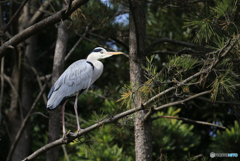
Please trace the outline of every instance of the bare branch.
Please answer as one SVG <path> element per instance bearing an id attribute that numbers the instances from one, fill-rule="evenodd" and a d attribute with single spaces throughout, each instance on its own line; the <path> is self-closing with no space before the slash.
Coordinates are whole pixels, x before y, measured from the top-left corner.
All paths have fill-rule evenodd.
<path id="1" fill-rule="evenodd" d="M 209 99 L 202 97 L 198 97 L 197 99 L 209 102 L 213 104 L 223 104 L 236 105 L 240 106 L 240 102 L 234 102 L 220 101 L 214 101 L 214 102 Z"/>
<path id="2" fill-rule="evenodd" d="M 36 14 L 34 14 L 29 22 L 28 26 L 30 26 L 34 24 L 39 18 L 42 14 L 43 9 L 44 10 L 49 6 L 50 2 L 46 1 L 39 7 L 41 8 L 37 9 L 39 10 L 34 13 Z"/>
<path id="3" fill-rule="evenodd" d="M 69 12 L 71 8 L 72 2 L 74 0 L 69 0 L 68 3 L 67 9 L 65 13 Z"/>
<path id="4" fill-rule="evenodd" d="M 154 110 L 158 110 L 168 107 L 180 104 L 184 104 L 183 103 L 195 98 L 201 96 L 202 95 L 209 94 L 210 93 L 210 89 L 209 91 L 205 91 L 191 96 L 183 100 L 173 102 L 166 104 L 163 105 L 158 107 L 154 108 Z"/>
<path id="5" fill-rule="evenodd" d="M 40 78 L 35 68 L 29 64 L 29 65 L 31 69 L 35 75 L 37 79 L 37 80 L 38 83 L 41 91 L 43 88 Z M 45 105 L 47 105 L 47 99 L 45 94 L 44 92 L 43 97 Z"/>
<path id="6" fill-rule="evenodd" d="M 65 145 L 62 145 L 62 150 L 63 148 L 64 154 L 65 156 L 67 161 L 70 161 L 68 156 L 67 151 Z"/>
<path id="7" fill-rule="evenodd" d="M 102 126 L 107 124 L 114 123 L 118 120 L 128 115 L 132 114 L 145 108 L 145 107 L 146 106 L 142 105 L 137 108 L 134 108 L 121 113 L 115 116 L 113 116 L 109 118 L 99 122 L 87 128 L 81 130 L 80 132 L 76 133 L 69 133 L 63 138 L 57 140 L 42 147 L 29 156 L 24 159 L 24 161 L 31 160 L 35 159 L 37 157 L 43 153 L 55 147 L 59 146 L 63 144 L 67 144 L 80 137 L 85 134 L 98 128 Z M 184 100 L 179 101 L 172 103 L 167 104 L 166 108 L 167 107 L 174 105 L 179 104 L 197 97 L 201 95 L 209 93 L 209 91 L 205 91 L 205 92 L 200 93 L 190 97 Z M 155 108 L 154 111 L 156 111 L 161 109 L 163 108 Z M 143 103 L 146 104 L 147 106 L 147 103 Z M 162 107 L 161 105 L 160 107 Z"/>
<path id="8" fill-rule="evenodd" d="M 13 153 L 15 149 L 21 135 L 26 125 L 30 115 L 35 108 L 39 100 L 44 92 L 46 88 L 46 84 L 45 84 L 35 100 L 27 114 L 23 121 L 19 130 L 12 144 L 6 160 L 6 161 L 10 161 Z"/>
<path id="9" fill-rule="evenodd" d="M 9 84 L 13 91 L 15 95 L 18 95 L 18 93 L 16 89 L 12 83 L 11 80 L 11 78 L 3 73 L 3 75 L 0 75 L 4 77 L 4 78 Z"/>
<path id="10" fill-rule="evenodd" d="M 64 60 L 66 61 L 76 48 L 82 40 L 86 35 L 88 32 L 89 28 L 87 25 L 85 32 L 84 33 L 74 45 L 67 55 L 66 55 Z"/>
<path id="11" fill-rule="evenodd" d="M 43 20 L 29 27 L 13 37 L 8 41 L 3 44 L 0 48 L 0 58 L 1 58 L 7 54 L 11 49 L 8 47 L 15 46 L 26 39 L 44 29 L 45 29 L 50 26 L 55 24 L 56 23 L 61 21 L 61 19 L 63 20 L 67 19 L 69 15 L 82 5 L 90 0 L 75 0 L 72 4 L 72 6 L 69 12 L 65 14 L 66 8 L 63 9 L 54 14 L 55 15 L 50 16 Z"/>
<path id="12" fill-rule="evenodd" d="M 118 120 L 126 116 L 134 113 L 138 111 L 143 109 L 143 106 L 138 107 L 140 108 L 131 109 L 127 111 L 121 113 L 117 115 L 102 121 L 95 124 L 87 128 L 81 130 L 80 132 L 76 133 L 68 133 L 64 139 L 62 138 L 59 139 L 42 147 L 29 156 L 24 159 L 23 161 L 27 161 L 35 159 L 37 157 L 43 153 L 53 148 L 61 145 L 70 143 L 71 142 L 85 134 L 98 128 L 104 125 L 116 122 Z"/>
<path id="13" fill-rule="evenodd" d="M 28 1 L 29 0 L 24 0 L 24 2 L 22 2 L 21 6 L 20 6 L 13 16 L 5 27 L 4 26 L 3 32 L 6 32 L 10 26 L 16 19 L 17 16 L 24 6 Z"/>
<path id="14" fill-rule="evenodd" d="M 210 123 L 202 121 L 191 120 L 191 119 L 181 117 L 171 116 L 156 116 L 158 117 L 153 117 L 152 120 L 153 121 L 161 118 L 174 119 L 180 120 L 188 122 L 200 124 L 205 125 L 212 126 L 224 129 L 226 129 L 226 127 Z"/>
<path id="15" fill-rule="evenodd" d="M 194 44 L 181 41 L 170 39 L 166 38 L 162 38 L 162 39 L 155 40 L 153 43 L 148 46 L 146 51 L 147 51 L 148 54 L 156 45 L 161 43 L 168 42 L 174 44 L 185 46 L 193 48 L 197 48 L 200 47 Z"/>
<path id="16" fill-rule="evenodd" d="M 114 99 L 105 97 L 106 96 L 100 95 L 99 94 L 89 91 L 87 91 L 87 93 L 92 94 L 103 99 L 105 99 L 115 101 Z"/>
<path id="17" fill-rule="evenodd" d="M 0 124 L 1 126 L 2 114 L 2 107 L 1 109 L 2 105 L 3 96 L 4 88 L 4 75 L 3 77 L 4 73 L 4 58 L 2 58 L 1 61 L 1 72 L 0 70 L 1 74 L 1 83 L 0 98 Z"/>
<path id="18" fill-rule="evenodd" d="M 109 38 L 104 37 L 93 33 L 91 32 L 89 32 L 89 34 L 100 38 L 102 39 L 106 39 L 110 41 L 114 41 L 125 48 L 128 52 L 129 48 L 129 47 L 121 41 L 118 39 L 113 37 Z"/>

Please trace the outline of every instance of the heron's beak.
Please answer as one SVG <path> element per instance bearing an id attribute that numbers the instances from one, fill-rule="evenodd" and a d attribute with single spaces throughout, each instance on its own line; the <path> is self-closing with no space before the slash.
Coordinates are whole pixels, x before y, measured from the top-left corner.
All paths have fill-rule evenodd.
<path id="1" fill-rule="evenodd" d="M 110 55 L 115 55 L 124 54 L 122 52 L 106 52 Z"/>

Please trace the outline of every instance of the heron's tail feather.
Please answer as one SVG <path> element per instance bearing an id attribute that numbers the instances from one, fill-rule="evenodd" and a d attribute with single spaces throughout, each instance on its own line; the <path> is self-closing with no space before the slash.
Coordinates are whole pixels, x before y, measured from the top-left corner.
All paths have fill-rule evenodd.
<path id="1" fill-rule="evenodd" d="M 48 110 L 52 110 L 59 106 L 61 103 L 63 99 L 62 97 L 57 96 L 57 94 L 56 93 L 52 93 L 51 97 L 49 98 L 47 104 L 47 108 Z"/>

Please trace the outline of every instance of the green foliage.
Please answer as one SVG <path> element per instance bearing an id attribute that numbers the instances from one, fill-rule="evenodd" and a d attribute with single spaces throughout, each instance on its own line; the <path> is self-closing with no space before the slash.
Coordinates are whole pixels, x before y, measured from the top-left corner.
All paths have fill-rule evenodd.
<path id="1" fill-rule="evenodd" d="M 130 109 L 132 101 L 132 95 L 133 93 L 132 84 L 129 85 L 125 84 L 122 89 L 121 92 L 121 98 L 116 101 L 119 102 L 121 101 L 121 106 L 126 105 L 127 109 Z"/>
<path id="2" fill-rule="evenodd" d="M 73 21 L 73 24 L 71 24 L 71 27 L 76 30 L 82 29 L 80 28 L 78 27 L 80 26 L 94 26 L 94 30 L 106 30 L 106 31 L 113 27 L 113 23 L 115 16 L 116 13 L 118 9 L 118 7 L 117 5 L 113 5 L 109 6 L 103 3 L 99 0 L 93 0 L 91 1 L 90 1 L 86 4 L 82 6 L 74 12 L 72 13 L 71 17 Z"/>
<path id="3" fill-rule="evenodd" d="M 215 1 L 216 6 L 212 7 L 211 8 L 211 12 L 214 13 L 217 18 L 221 18 L 220 17 L 233 14 L 236 10 L 237 8 L 236 3 L 237 5 L 237 0 L 224 0 L 220 1 L 216 0 Z"/>
<path id="4" fill-rule="evenodd" d="M 216 34 L 216 32 L 215 34 L 212 28 L 211 23 L 208 18 L 204 18 L 204 19 L 196 21 L 187 20 L 189 21 L 184 23 L 186 25 L 183 27 L 189 27 L 193 26 L 193 28 L 201 28 L 198 31 L 198 32 L 193 40 L 193 42 L 197 43 L 201 43 L 203 40 L 204 38 L 206 43 L 210 40 L 212 36 Z"/>
<path id="5" fill-rule="evenodd" d="M 216 153 L 238 153 L 239 155 L 240 151 L 239 147 L 240 145 L 240 140 L 239 135 L 240 137 L 240 132 L 239 123 L 236 121 L 235 121 L 233 126 L 232 126 L 228 128 L 224 131 L 217 130 L 216 136 L 212 136 L 211 139 L 213 142 L 210 146 L 211 150 Z M 229 158 L 223 158 L 223 160 L 229 160 Z"/>
<path id="6" fill-rule="evenodd" d="M 175 69 L 177 69 L 178 73 L 181 73 L 194 68 L 198 65 L 200 65 L 200 63 L 198 59 L 193 57 L 190 55 L 185 55 L 181 56 L 169 56 L 167 57 L 168 61 L 168 64 L 167 62 L 166 66 L 168 70 L 169 71 Z"/>
<path id="7" fill-rule="evenodd" d="M 183 123 L 183 121 L 174 119 L 162 118 L 153 122 L 153 146 L 154 152 L 153 154 L 156 158 L 156 154 L 157 156 L 159 150 L 162 149 L 162 153 L 167 155 L 169 159 L 178 160 L 179 157 L 184 157 L 190 149 L 197 146 L 200 142 L 200 136 L 192 132 L 194 125 L 191 125 Z M 181 110 L 179 107 L 178 109 L 171 107 L 169 107 L 166 112 L 156 112 L 158 113 L 154 115 L 154 117 L 165 116 L 173 116 L 177 117 Z M 177 153 L 175 152 L 180 152 L 181 150 L 181 153 Z M 174 155 L 169 155 L 171 154 L 176 154 Z"/>
<path id="8" fill-rule="evenodd" d="M 201 14 L 197 16 L 192 14 L 190 19 L 189 17 L 184 24 L 184 28 L 188 28 L 190 27 L 193 29 L 198 29 L 198 30 L 195 37 L 194 36 L 193 42 L 201 44 L 204 40 L 205 43 L 208 43 L 211 39 L 213 37 L 219 37 L 219 31 L 212 29 L 217 27 L 222 29 L 227 30 L 231 23 L 231 20 L 234 19 L 234 15 L 237 9 L 237 1 L 227 0 L 223 0 L 219 2 L 220 1 L 216 0 L 214 1 L 216 5 L 212 8 L 210 5 L 208 14 Z M 206 6 L 202 5 L 204 6 L 202 7 L 208 7 Z"/>
<path id="9" fill-rule="evenodd" d="M 216 101 L 217 95 L 220 93 L 221 94 L 225 92 L 231 97 L 234 98 L 234 94 L 235 94 L 237 89 L 235 85 L 237 84 L 237 83 L 234 78 L 230 75 L 231 69 L 230 67 L 225 74 L 218 76 L 218 79 L 217 77 L 214 83 L 212 83 L 211 97 L 212 101 Z"/>
<path id="10" fill-rule="evenodd" d="M 70 160 L 77 160 L 82 161 L 80 160 L 99 161 L 107 161 L 111 160 L 118 161 L 131 161 L 133 158 L 129 156 L 123 151 L 123 147 L 118 147 L 120 146 L 114 143 L 116 143 L 115 141 L 116 139 L 113 134 L 115 130 L 109 125 L 106 125 L 97 132 L 97 135 L 95 135 L 90 139 L 92 140 L 91 145 L 84 144 L 80 144 L 79 146 L 76 145 L 80 143 L 76 142 L 71 145 L 77 147 L 76 151 L 76 155 L 72 155 L 70 156 Z M 81 141 L 84 142 L 84 141 L 85 140 Z"/>

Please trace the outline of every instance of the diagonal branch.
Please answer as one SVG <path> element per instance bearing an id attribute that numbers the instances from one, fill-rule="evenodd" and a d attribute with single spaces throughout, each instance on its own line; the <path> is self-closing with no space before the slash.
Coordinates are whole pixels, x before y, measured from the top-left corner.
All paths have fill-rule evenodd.
<path id="1" fill-rule="evenodd" d="M 191 96 L 183 100 L 181 100 L 173 102 L 166 104 L 163 105 L 158 107 L 154 108 L 154 110 L 160 110 L 164 108 L 180 104 L 184 104 L 183 103 L 193 99 L 202 95 L 209 94 L 210 93 L 210 89 L 209 91 L 205 91 Z"/>
<path id="2" fill-rule="evenodd" d="M 185 46 L 193 48 L 197 48 L 201 47 L 191 43 L 188 43 L 183 41 L 175 40 L 167 38 L 161 38 L 163 39 L 158 39 L 154 41 L 148 46 L 146 50 L 148 54 L 157 44 L 158 44 L 166 42 L 179 45 Z"/>
<path id="3" fill-rule="evenodd" d="M 28 1 L 29 0 L 24 0 L 24 1 L 20 6 L 13 16 L 5 27 L 4 26 L 3 32 L 6 32 L 12 23 L 16 20 L 17 16 L 22 9 Z"/>
<path id="4" fill-rule="evenodd" d="M 68 133 L 67 137 L 63 139 L 64 138 L 61 138 L 57 140 L 42 147 L 33 153 L 29 156 L 24 159 L 23 161 L 27 161 L 35 159 L 37 157 L 43 153 L 53 148 L 61 145 L 70 143 L 71 142 L 85 134 L 94 130 L 102 126 L 107 124 L 114 123 L 118 120 L 126 116 L 134 113 L 138 111 L 143 109 L 143 106 L 141 106 L 141 107 L 133 109 L 128 110 L 117 115 L 102 121 L 95 124 L 87 128 L 81 130 L 80 132 L 76 133 Z"/>
<path id="5" fill-rule="evenodd" d="M 35 100 L 30 109 L 28 112 L 28 113 L 23 121 L 21 126 L 12 144 L 6 160 L 6 161 L 10 161 L 13 153 L 15 149 L 21 135 L 27 123 L 28 119 L 29 119 L 32 112 L 35 108 L 39 100 L 44 92 L 46 88 L 46 84 L 45 84 Z"/>
<path id="6" fill-rule="evenodd" d="M 86 35 L 88 32 L 89 28 L 90 27 L 86 26 L 86 29 L 84 33 L 74 45 L 67 55 L 66 55 L 64 60 L 66 61 L 76 48 L 82 40 Z"/>
<path id="7" fill-rule="evenodd" d="M 147 108 L 143 105 L 142 105 L 137 108 L 134 108 L 121 113 L 99 122 L 87 128 L 81 130 L 80 132 L 76 133 L 68 133 L 66 138 L 61 138 L 57 140 L 42 147 L 29 156 L 24 159 L 24 161 L 31 160 L 35 159 L 37 157 L 43 153 L 55 147 L 59 146 L 63 144 L 67 144 L 71 142 L 85 134 L 94 130 L 104 125 L 117 122 L 120 119 L 128 115 L 132 114 L 145 108 Z M 180 104 L 184 102 L 188 101 L 204 94 L 210 93 L 208 92 L 210 91 L 206 91 L 199 94 L 194 95 L 184 100 L 179 101 L 172 103 L 166 104 L 168 105 L 164 107 L 168 107 L 174 105 Z M 155 108 L 154 111 L 160 110 L 162 108 Z M 145 102 L 144 104 L 146 104 Z"/>
<path id="8" fill-rule="evenodd" d="M 6 55 L 10 50 L 11 52 L 11 46 L 15 46 L 26 39 L 42 30 L 55 24 L 56 23 L 66 19 L 70 16 L 72 12 L 73 12 L 78 8 L 85 3 L 89 1 L 90 0 L 75 0 L 72 4 L 70 11 L 65 14 L 66 8 L 63 9 L 54 14 L 55 15 L 50 16 L 43 20 L 31 26 L 24 30 L 20 33 L 16 35 L 6 42 L 0 47 L 0 58 L 1 58 Z"/>
<path id="9" fill-rule="evenodd" d="M 187 122 L 200 124 L 205 125 L 212 126 L 224 129 L 226 129 L 226 127 L 210 123 L 202 121 L 191 120 L 191 119 L 181 117 L 171 116 L 156 116 L 158 117 L 153 117 L 152 120 L 153 121 L 161 118 L 174 119 L 185 121 Z"/>
<path id="10" fill-rule="evenodd" d="M 32 17 L 28 24 L 28 26 L 30 26 L 34 24 L 41 16 L 43 12 L 42 11 L 44 10 L 49 6 L 50 2 L 49 1 L 45 1 L 35 13 Z"/>

